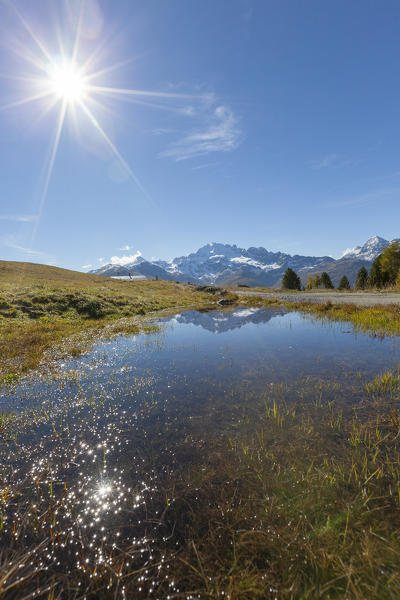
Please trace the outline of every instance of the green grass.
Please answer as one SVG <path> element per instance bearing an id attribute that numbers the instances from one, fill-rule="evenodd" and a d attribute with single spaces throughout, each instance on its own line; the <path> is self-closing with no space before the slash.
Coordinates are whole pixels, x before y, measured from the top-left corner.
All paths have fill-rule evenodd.
<path id="1" fill-rule="evenodd" d="M 122 281 L 37 264 L 0 261 L 0 381 L 37 367 L 47 353 L 63 344 L 66 353 L 78 353 L 88 347 L 91 338 L 106 328 L 109 332 L 137 329 L 143 316 L 164 310 L 206 306 L 216 302 L 216 298 L 206 292 L 198 291 L 192 286 L 172 282 L 158 281 Z M 65 340 L 70 340 L 70 346 L 66 345 Z"/>

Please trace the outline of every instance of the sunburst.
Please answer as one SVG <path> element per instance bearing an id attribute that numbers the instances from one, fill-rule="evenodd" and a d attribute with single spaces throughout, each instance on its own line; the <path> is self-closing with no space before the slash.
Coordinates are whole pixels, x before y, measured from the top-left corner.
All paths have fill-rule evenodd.
<path id="1" fill-rule="evenodd" d="M 82 0 L 72 48 L 69 53 L 65 51 L 64 40 L 59 39 L 59 52 L 55 55 L 48 49 L 45 41 L 39 37 L 26 18 L 13 6 L 18 19 L 28 34 L 31 42 L 26 49 L 18 53 L 28 62 L 31 73 L 27 76 L 7 75 L 12 79 L 18 79 L 28 85 L 30 91 L 25 95 L 8 104 L 0 106 L 0 110 L 23 107 L 27 105 L 41 103 L 44 113 L 58 106 L 58 113 L 42 190 L 38 212 L 38 223 L 44 206 L 66 118 L 69 113 L 74 119 L 78 118 L 78 113 L 90 123 L 114 156 L 147 199 L 152 200 L 143 185 L 101 123 L 98 113 L 102 106 L 101 97 L 140 102 L 154 100 L 161 101 L 196 99 L 200 96 L 125 88 L 119 88 L 98 84 L 99 79 L 121 67 L 129 61 L 124 60 L 112 65 L 103 65 L 95 70 L 97 49 L 84 60 L 79 57 L 83 13 L 85 4 Z"/>

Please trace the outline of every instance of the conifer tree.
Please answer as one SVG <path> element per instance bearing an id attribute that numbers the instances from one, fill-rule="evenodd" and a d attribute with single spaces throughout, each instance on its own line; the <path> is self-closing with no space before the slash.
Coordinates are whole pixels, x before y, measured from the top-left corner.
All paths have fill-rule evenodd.
<path id="1" fill-rule="evenodd" d="M 288 268 L 285 272 L 283 276 L 282 283 L 282 288 L 286 289 L 301 290 L 301 283 L 300 279 L 296 273 L 295 271 L 290 268 Z"/>
<path id="2" fill-rule="evenodd" d="M 332 283 L 331 279 L 328 273 L 327 272 L 323 272 L 321 275 L 320 280 L 321 285 L 325 288 L 328 289 L 333 289 L 334 287 Z"/>
<path id="3" fill-rule="evenodd" d="M 338 288 L 340 290 L 349 290 L 350 288 L 350 284 L 348 279 L 346 275 L 343 275 L 343 276 L 340 281 Z"/>
<path id="4" fill-rule="evenodd" d="M 384 275 L 382 271 L 381 260 L 381 255 L 379 255 L 374 261 L 371 268 L 368 279 L 368 283 L 369 287 L 373 287 L 380 288 L 384 285 Z"/>
<path id="5" fill-rule="evenodd" d="M 359 271 L 356 280 L 355 285 L 355 289 L 364 289 L 367 287 L 368 283 L 368 272 L 364 265 Z"/>
<path id="6" fill-rule="evenodd" d="M 400 269 L 400 244 L 398 240 L 395 240 L 387 246 L 380 256 L 380 262 L 383 275 L 384 279 L 386 279 L 386 282 L 392 285 L 395 283 L 397 275 Z"/>

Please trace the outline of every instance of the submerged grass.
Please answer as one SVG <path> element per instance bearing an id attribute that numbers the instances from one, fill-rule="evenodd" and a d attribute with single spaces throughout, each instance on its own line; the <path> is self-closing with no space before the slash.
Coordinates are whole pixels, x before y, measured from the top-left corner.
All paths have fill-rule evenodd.
<path id="1" fill-rule="evenodd" d="M 264 394 L 249 398 L 233 389 L 216 408 L 216 398 L 190 409 L 184 400 L 169 403 L 167 413 L 163 402 L 146 394 L 133 428 L 127 428 L 127 413 L 113 398 L 97 397 L 76 404 L 71 398 L 58 413 L 49 408 L 1 417 L 2 457 L 9 456 L 11 465 L 2 471 L 0 481 L 0 536 L 3 546 L 0 573 L 0 592 L 4 598 L 15 600 L 27 597 L 71 599 L 146 598 L 295 599 L 311 598 L 369 600 L 400 598 L 400 493 L 399 396 L 378 385 L 354 389 L 355 406 L 339 404 L 344 391 L 340 385 L 308 379 L 294 383 L 270 385 Z M 102 492 L 107 506 L 91 516 L 88 501 L 80 508 L 87 494 L 97 495 L 84 473 L 105 473 L 108 464 L 114 478 L 123 473 L 123 478 L 109 498 Z M 17 482 L 12 470 L 23 458 L 31 466 Z M 40 431 L 42 438 L 39 450 L 34 442 Z M 113 449 L 118 443 L 124 450 L 119 456 Z M 96 426 L 103 442 L 96 444 Z M 107 428 L 98 427 L 105 416 Z"/>

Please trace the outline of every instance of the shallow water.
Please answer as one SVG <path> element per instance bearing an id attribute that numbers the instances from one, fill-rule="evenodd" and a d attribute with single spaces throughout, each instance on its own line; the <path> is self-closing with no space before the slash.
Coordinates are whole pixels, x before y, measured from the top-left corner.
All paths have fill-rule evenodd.
<path id="1" fill-rule="evenodd" d="M 111 569 L 125 557 L 121 572 L 144 569 L 134 588 L 136 598 L 159 597 L 156 590 L 168 579 L 168 559 L 184 543 L 164 517 L 166 509 L 174 500 L 165 490 L 183 465 L 192 468 L 201 463 L 206 448 L 212 444 L 215 454 L 227 435 L 233 435 L 246 410 L 277 389 L 285 401 L 301 402 L 305 393 L 315 394 L 320 381 L 325 381 L 326 399 L 334 398 L 349 406 L 362 389 L 362 382 L 400 362 L 400 347 L 398 338 L 382 339 L 354 332 L 349 324 L 327 323 L 280 309 L 236 308 L 232 310 L 208 312 L 189 311 L 156 321 L 161 330 L 148 335 L 120 336 L 97 344 L 90 353 L 62 364 L 54 377 L 27 378 L 14 388 L 2 389 L 0 400 L 2 410 L 12 410 L 20 415 L 14 438 L 11 429 L 1 443 L 1 490 L 7 490 L 2 513 L 1 540 L 6 548 L 13 542 L 16 553 L 45 541 L 37 563 L 44 573 L 81 573 L 82 579 L 104 568 Z M 110 584 L 116 597 L 124 598 L 125 588 L 114 581 Z M 179 594 L 170 580 L 168 589 Z"/>
<path id="2" fill-rule="evenodd" d="M 149 335 L 120 336 L 97 344 L 88 354 L 60 365 L 60 376 L 54 380 L 29 378 L 11 391 L 3 389 L 0 395 L 0 406 L 4 409 L 20 409 L 69 394 L 79 388 L 81 394 L 93 392 L 111 395 L 119 402 L 127 397 L 123 390 L 129 389 L 130 400 L 132 388 L 146 387 L 145 394 L 185 395 L 187 402 L 199 402 L 212 390 L 245 385 L 252 391 L 262 391 L 269 383 L 290 382 L 303 377 L 312 377 L 335 381 L 341 377 L 361 374 L 367 379 L 387 369 L 394 367 L 400 362 L 400 344 L 398 338 L 381 338 L 354 332 L 350 324 L 325 322 L 285 310 L 261 308 L 238 308 L 231 311 L 198 312 L 193 310 L 153 322 L 160 327 L 160 331 Z M 60 379 L 64 373 L 69 385 L 60 390 Z"/>

